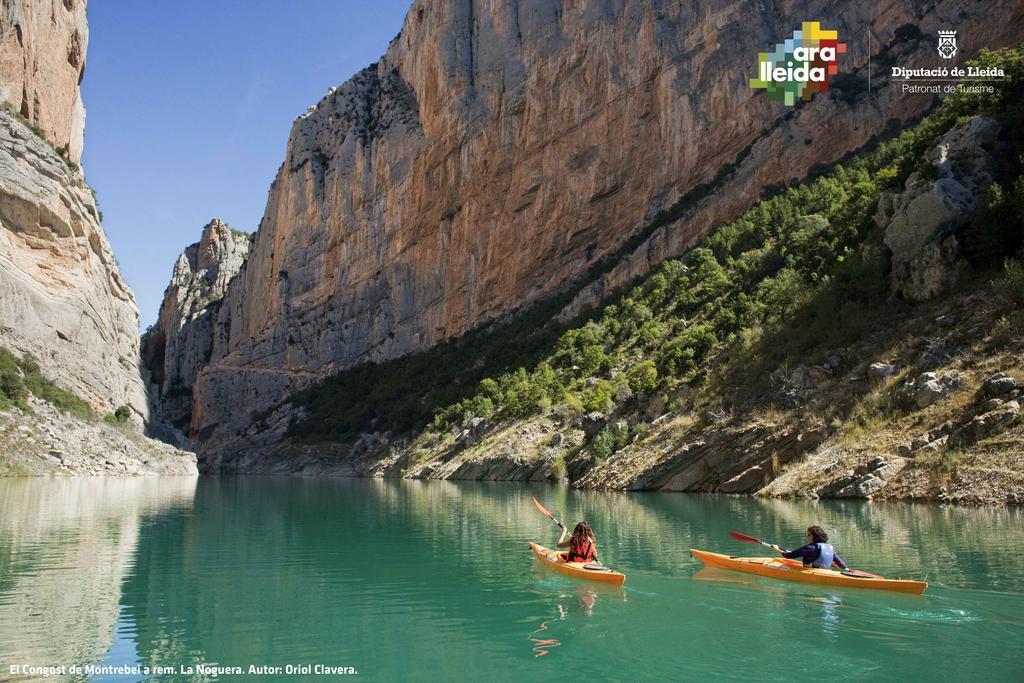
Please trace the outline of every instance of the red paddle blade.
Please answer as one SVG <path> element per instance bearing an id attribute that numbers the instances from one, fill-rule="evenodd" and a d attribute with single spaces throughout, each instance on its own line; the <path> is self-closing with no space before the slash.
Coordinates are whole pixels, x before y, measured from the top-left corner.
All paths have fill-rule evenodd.
<path id="1" fill-rule="evenodd" d="M 734 539 L 746 542 L 763 543 L 760 539 L 740 533 L 735 531 L 731 531 L 729 535 Z"/>
<path id="2" fill-rule="evenodd" d="M 555 521 L 553 514 L 549 511 L 534 497 L 532 497 L 533 502 L 540 512 L 541 511 L 544 515 Z"/>

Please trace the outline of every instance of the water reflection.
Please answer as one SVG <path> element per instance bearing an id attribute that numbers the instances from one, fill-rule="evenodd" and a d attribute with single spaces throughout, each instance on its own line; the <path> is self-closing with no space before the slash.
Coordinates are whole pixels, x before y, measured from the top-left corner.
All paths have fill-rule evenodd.
<path id="1" fill-rule="evenodd" d="M 909 664 L 894 656 L 912 648 L 970 646 L 1000 675 L 1020 666 L 1010 648 L 1024 612 L 1024 573 L 1015 561 L 1024 535 L 1020 509 L 984 510 L 848 502 L 829 503 L 686 495 L 581 492 L 542 485 L 253 477 L 198 479 L 0 481 L 0 665 L 14 657 L 45 663 L 179 663 L 353 665 L 369 678 L 466 678 L 469 673 L 546 680 L 570 671 L 599 677 L 612 671 L 624 678 L 694 678 L 721 671 L 721 641 L 740 638 L 744 647 L 728 662 L 731 672 L 780 678 L 809 651 L 825 647 L 840 676 L 872 673 L 877 651 L 888 657 L 886 673 L 907 673 Z M 739 555 L 757 547 L 729 539 L 733 529 L 792 546 L 811 522 L 825 525 L 850 564 L 891 576 L 928 577 L 934 582 L 927 599 L 793 584 L 706 568 L 688 556 L 694 546 Z M 596 530 L 602 560 L 628 574 L 624 588 L 557 575 L 532 558 L 527 541 L 552 545 L 559 531 L 531 504 L 534 495 L 566 522 L 588 519 Z"/>
<path id="2" fill-rule="evenodd" d="M 529 640 L 534 644 L 532 648 L 536 657 L 544 656 L 550 653 L 550 649 L 558 647 L 562 644 L 557 639 L 551 638 L 542 638 L 538 636 L 547 631 L 550 620 L 541 623 L 537 629 L 529 634 Z M 559 619 L 565 616 L 560 614 Z"/>
<path id="3" fill-rule="evenodd" d="M 196 477 L 165 477 L 161 478 L 108 478 L 0 479 L 0 634 L 0 663 L 15 662 L 37 665 L 83 665 L 91 662 L 110 646 L 118 617 L 122 581 L 131 570 L 144 519 L 175 507 L 191 505 Z"/>

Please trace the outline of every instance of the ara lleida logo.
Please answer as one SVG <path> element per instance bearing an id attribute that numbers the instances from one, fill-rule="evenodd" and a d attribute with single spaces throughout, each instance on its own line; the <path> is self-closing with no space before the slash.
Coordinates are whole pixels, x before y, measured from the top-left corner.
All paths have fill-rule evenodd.
<path id="1" fill-rule="evenodd" d="M 798 98 L 809 102 L 815 93 L 828 91 L 830 77 L 838 73 L 838 56 L 846 51 L 846 44 L 839 42 L 837 31 L 821 29 L 820 22 L 802 22 L 801 29 L 794 32 L 792 37 L 776 45 L 774 52 L 759 53 L 758 77 L 749 80 L 751 89 L 764 89 L 770 100 L 783 102 L 787 106 L 793 106 Z"/>

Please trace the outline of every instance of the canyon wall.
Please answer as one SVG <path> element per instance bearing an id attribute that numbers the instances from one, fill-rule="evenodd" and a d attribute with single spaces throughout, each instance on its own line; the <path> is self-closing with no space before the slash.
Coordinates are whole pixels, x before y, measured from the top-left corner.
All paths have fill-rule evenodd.
<path id="1" fill-rule="evenodd" d="M 78 87 L 84 74 L 88 34 L 85 0 L 3 0 L 0 19 L 0 98 L 43 134 L 61 154 L 76 164 L 80 163 L 83 145 L 85 111 Z"/>
<path id="2" fill-rule="evenodd" d="M 957 27 L 961 51 L 954 63 L 1021 38 L 1024 7 L 1015 1 L 786 2 L 723 0 L 703 2 L 448 0 L 413 3 L 403 27 L 380 60 L 353 77 L 296 119 L 246 266 L 229 286 L 214 329 L 210 362 L 199 373 L 193 393 L 191 434 L 212 447 L 240 431 L 253 417 L 298 388 L 357 363 L 398 357 L 461 334 L 579 282 L 594 265 L 612 263 L 582 290 L 567 314 L 684 250 L 719 224 L 751 206 L 769 187 L 786 185 L 866 144 L 877 134 L 923 114 L 934 102 L 931 96 L 901 94 L 886 82 L 887 63 L 938 66 L 934 38 L 937 28 Z M 791 111 L 758 95 L 747 86 L 760 53 L 812 18 L 837 31 L 849 48 L 839 61 L 845 85 Z M 657 215 L 703 184 L 700 194 L 654 231 L 644 229 Z M 874 57 L 869 94 L 869 51 Z"/>
<path id="3" fill-rule="evenodd" d="M 249 234 L 233 230 L 219 219 L 215 218 L 203 228 L 200 241 L 187 247 L 175 263 L 170 284 L 165 292 L 157 322 L 142 338 L 142 354 L 156 395 L 161 418 L 177 428 L 187 430 L 192 414 L 192 389 L 199 370 L 209 360 L 213 345 L 214 327 L 228 284 L 242 268 L 249 251 L 251 238 Z"/>
<path id="4" fill-rule="evenodd" d="M 122 405 L 129 405 L 141 419 L 148 415 L 146 394 L 139 370 L 138 313 L 133 293 L 124 282 L 99 220 L 94 198 L 81 173 L 72 170 L 52 148 L 8 112 L 0 111 L 0 345 L 20 354 L 28 352 L 34 355 L 48 376 L 88 401 L 99 412 L 109 412 Z"/>
<path id="5" fill-rule="evenodd" d="M 0 93 L 15 109 L 0 111 L 0 345 L 19 354 L 32 353 L 48 377 L 82 397 L 101 414 L 128 404 L 140 422 L 148 416 L 147 398 L 139 363 L 138 313 L 133 293 L 123 280 L 100 221 L 95 198 L 76 162 L 81 152 L 83 115 L 79 86 L 86 45 L 85 2 L 76 0 L 30 2 L 5 1 L 0 16 Z"/>

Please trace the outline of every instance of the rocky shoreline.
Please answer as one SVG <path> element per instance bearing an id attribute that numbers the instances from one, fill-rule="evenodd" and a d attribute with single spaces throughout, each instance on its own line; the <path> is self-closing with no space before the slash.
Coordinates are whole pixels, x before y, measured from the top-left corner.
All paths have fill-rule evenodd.
<path id="1" fill-rule="evenodd" d="M 99 421 L 92 423 L 82 421 L 57 409 L 48 403 L 29 396 L 28 401 L 30 412 L 14 407 L 0 412 L 0 476 L 88 476 L 111 475 L 134 476 L 169 475 L 198 475 L 196 455 L 143 436 L 132 422 L 114 425 Z"/>

